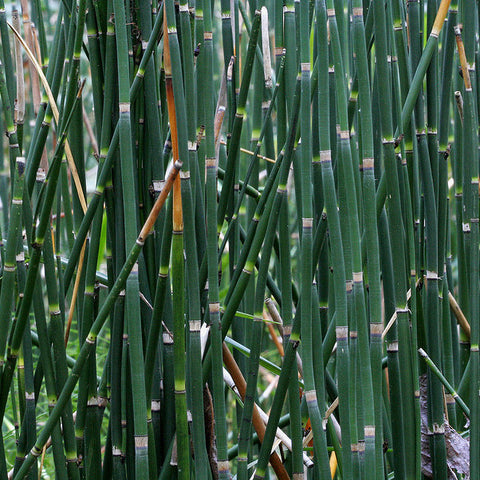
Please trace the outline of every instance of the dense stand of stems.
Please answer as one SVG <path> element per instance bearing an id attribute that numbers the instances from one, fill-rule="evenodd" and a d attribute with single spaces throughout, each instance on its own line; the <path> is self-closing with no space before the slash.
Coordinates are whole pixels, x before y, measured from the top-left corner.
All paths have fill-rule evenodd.
<path id="1" fill-rule="evenodd" d="M 480 99 L 475 65 L 478 57 L 478 1 L 257 0 L 182 1 L 66 0 L 57 4 L 22 0 L 18 13 L 0 0 L 0 88 L 2 125 L 6 134 L 0 166 L 0 408 L 4 434 L 0 443 L 0 478 L 118 479 L 265 478 L 417 479 L 431 471 L 434 478 L 446 479 L 452 467 L 460 480 L 468 474 L 450 456 L 450 427 L 470 439 L 470 479 L 480 476 L 480 366 L 478 114 Z"/>

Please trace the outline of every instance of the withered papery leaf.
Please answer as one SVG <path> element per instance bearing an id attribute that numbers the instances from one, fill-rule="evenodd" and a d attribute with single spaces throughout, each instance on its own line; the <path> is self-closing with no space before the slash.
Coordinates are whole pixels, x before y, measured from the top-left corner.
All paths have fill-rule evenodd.
<path id="1" fill-rule="evenodd" d="M 445 441 L 447 452 L 448 480 L 456 480 L 457 478 L 454 472 L 464 475 L 465 480 L 470 479 L 469 470 L 469 440 L 465 439 L 454 430 L 449 424 L 445 417 Z M 422 465 L 422 473 L 429 478 L 433 478 L 432 465 L 429 441 L 432 434 L 428 427 L 427 400 L 427 376 L 423 374 L 420 378 L 420 396 L 421 418 L 421 443 Z"/>

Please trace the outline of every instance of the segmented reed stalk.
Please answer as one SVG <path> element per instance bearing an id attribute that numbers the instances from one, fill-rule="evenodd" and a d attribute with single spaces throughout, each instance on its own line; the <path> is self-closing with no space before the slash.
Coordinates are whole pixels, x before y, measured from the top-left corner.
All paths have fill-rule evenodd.
<path id="1" fill-rule="evenodd" d="M 456 464 L 458 478 L 467 475 L 450 457 L 447 432 L 452 427 L 470 440 L 470 479 L 479 477 L 479 339 L 478 112 L 480 101 L 475 65 L 478 47 L 478 2 L 298 0 L 245 2 L 241 0 L 140 2 L 78 0 L 52 4 L 22 1 L 19 13 L 0 1 L 0 91 L 4 129 L 7 133 L 0 169 L 0 401 L 4 434 L 0 443 L 0 478 L 71 478 L 267 478 L 418 479 L 429 469 L 442 480 Z"/>

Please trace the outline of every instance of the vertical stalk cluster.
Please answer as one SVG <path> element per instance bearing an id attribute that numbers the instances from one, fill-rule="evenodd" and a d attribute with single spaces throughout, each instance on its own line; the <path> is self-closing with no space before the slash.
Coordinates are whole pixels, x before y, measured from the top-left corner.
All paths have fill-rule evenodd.
<path id="1" fill-rule="evenodd" d="M 0 99 L 4 136 L 0 166 L 0 414 L 4 431 L 0 444 L 0 478 L 213 479 L 281 478 L 408 479 L 480 476 L 480 373 L 478 91 L 476 65 L 478 54 L 478 1 L 264 0 L 65 1 L 55 4 L 21 1 L 18 12 L 0 0 Z M 469 470 L 450 454 L 452 428 L 469 440 Z"/>

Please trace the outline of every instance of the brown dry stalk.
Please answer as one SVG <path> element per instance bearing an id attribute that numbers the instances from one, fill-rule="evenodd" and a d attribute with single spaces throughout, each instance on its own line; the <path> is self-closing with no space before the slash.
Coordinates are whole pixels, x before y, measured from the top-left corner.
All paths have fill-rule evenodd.
<path id="1" fill-rule="evenodd" d="M 437 13 L 430 35 L 438 36 L 442 28 L 450 6 L 451 0 L 442 0 Z"/>
<path id="2" fill-rule="evenodd" d="M 169 45 L 169 40 L 168 35 L 164 35 L 164 63 L 167 103 L 171 135 L 173 159 L 175 163 L 179 158 L 178 137 L 176 115 L 172 79 L 171 61 Z M 181 189 L 180 178 L 176 178 L 173 188 L 173 232 L 183 232 L 183 214 L 181 198 Z M 164 31 L 168 32 L 166 19 L 166 15 L 164 15 Z"/>
<path id="3" fill-rule="evenodd" d="M 263 311 L 263 316 L 264 320 L 267 320 L 266 324 L 269 331 L 270 336 L 277 349 L 279 353 L 282 358 L 284 357 L 284 351 L 283 346 L 280 341 L 279 341 L 276 333 L 272 323 L 269 322 L 273 321 L 267 312 Z"/>
<path id="4" fill-rule="evenodd" d="M 243 401 L 246 390 L 246 382 L 241 372 L 230 351 L 224 342 L 222 347 L 223 351 L 223 360 L 228 371 L 232 377 Z M 275 451 L 270 456 L 270 462 L 279 480 L 286 480 L 290 478 L 281 461 Z M 254 405 L 252 417 L 252 422 L 261 443 L 262 442 L 265 434 L 266 427 L 255 404 Z"/>
<path id="5" fill-rule="evenodd" d="M 72 299 L 70 305 L 69 313 L 65 330 L 64 342 L 66 348 L 68 344 L 69 335 L 71 328 L 72 321 L 79 289 L 80 282 L 84 259 L 86 244 L 84 241 L 80 254 L 76 277 L 72 294 Z"/>
<path id="6" fill-rule="evenodd" d="M 47 80 L 37 60 L 31 50 L 20 35 L 11 24 L 8 24 L 17 39 L 21 44 L 39 76 L 48 98 L 49 103 L 52 109 L 55 120 L 58 126 L 59 115 L 59 111 Z M 80 203 L 85 214 L 88 207 L 87 206 L 83 190 L 69 145 L 68 140 L 65 140 L 65 151 L 68 163 L 77 191 Z"/>
<path id="7" fill-rule="evenodd" d="M 465 49 L 461 35 L 461 31 L 459 26 L 455 26 L 455 33 L 457 46 L 459 57 L 460 65 L 461 63 L 462 74 L 466 91 L 471 91 L 472 87 L 468 67 L 468 63 L 466 57 Z"/>
<path id="8" fill-rule="evenodd" d="M 86 111 L 84 105 L 82 105 L 82 115 L 85 126 L 91 143 L 92 148 L 95 158 L 97 158 L 98 160 L 99 154 L 99 149 L 97 141 L 95 137 L 95 135 Z"/>
<path id="9" fill-rule="evenodd" d="M 21 0 L 22 15 L 26 42 L 32 52 L 35 48 L 31 22 L 29 12 L 29 5 L 27 0 Z M 34 105 L 34 112 L 36 116 L 38 113 L 41 101 L 38 73 L 35 67 L 32 62 L 29 67 L 31 80 L 33 101 Z"/>
<path id="10" fill-rule="evenodd" d="M 448 295 L 450 307 L 456 318 L 458 323 L 461 327 L 470 340 L 471 329 L 469 324 L 461 309 L 452 293 L 450 291 Z"/>

